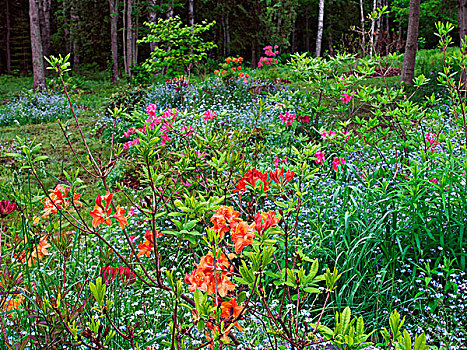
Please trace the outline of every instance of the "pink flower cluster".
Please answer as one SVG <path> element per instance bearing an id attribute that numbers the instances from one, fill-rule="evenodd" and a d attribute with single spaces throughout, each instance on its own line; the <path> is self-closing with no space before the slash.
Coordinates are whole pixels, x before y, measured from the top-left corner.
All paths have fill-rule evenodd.
<path id="1" fill-rule="evenodd" d="M 298 120 L 303 123 L 309 123 L 311 120 L 311 116 L 307 115 L 302 115 L 304 116 L 298 116 Z"/>
<path id="2" fill-rule="evenodd" d="M 288 111 L 284 112 L 286 113 L 281 113 L 280 115 L 280 119 L 282 123 L 286 125 L 287 127 L 292 125 L 292 124 L 296 117 L 296 114 L 291 113 Z"/>
<path id="3" fill-rule="evenodd" d="M 217 113 L 213 111 L 208 110 L 204 112 L 204 114 L 203 118 L 205 122 L 208 122 L 217 118 Z"/>
<path id="4" fill-rule="evenodd" d="M 325 130 L 320 133 L 321 134 L 321 138 L 324 140 L 328 139 L 326 138 L 335 139 L 336 137 L 336 133 L 333 131 L 331 130 L 327 131 Z"/>
<path id="5" fill-rule="evenodd" d="M 332 165 L 333 170 L 336 171 L 337 171 L 339 167 L 340 171 L 343 171 L 345 164 L 345 160 L 342 158 L 338 158 L 336 157 L 333 162 Z"/>
<path id="6" fill-rule="evenodd" d="M 265 56 L 260 57 L 260 61 L 258 63 L 258 68 L 260 68 L 264 65 L 270 65 L 277 64 L 278 60 L 274 58 L 275 56 L 279 54 L 279 51 L 272 51 L 278 48 L 278 45 L 275 45 L 274 48 L 271 46 L 267 46 L 263 48 Z"/>
<path id="7" fill-rule="evenodd" d="M 349 94 L 344 92 L 340 98 L 340 99 L 344 105 L 350 102 L 353 98 L 356 93 L 357 92 L 353 91 Z"/>
<path id="8" fill-rule="evenodd" d="M 438 139 L 438 135 L 439 134 L 435 133 L 428 132 L 425 136 L 425 138 L 428 142 L 430 147 L 429 151 L 433 152 L 435 148 L 439 143 Z"/>
<path id="9" fill-rule="evenodd" d="M 314 157 L 315 155 L 316 160 L 315 161 L 317 164 L 322 165 L 324 164 L 324 158 L 325 160 L 324 154 L 320 149 L 316 151 Z"/>
<path id="10" fill-rule="evenodd" d="M 160 135 L 162 140 L 161 143 L 163 145 L 170 140 L 169 133 L 173 131 L 173 127 L 172 123 L 178 115 L 178 111 L 175 109 L 170 109 L 164 112 L 160 116 L 155 104 L 150 104 L 146 110 L 148 117 L 145 122 L 149 123 L 150 130 L 154 130 L 155 126 L 162 124 L 160 129 L 161 135 Z M 146 124 L 143 128 L 129 128 L 125 133 L 124 131 L 124 136 L 128 138 L 133 134 L 139 132 L 146 134 L 147 130 Z M 134 146 L 139 143 L 140 139 L 138 138 L 124 143 L 123 148 L 128 149 Z"/>

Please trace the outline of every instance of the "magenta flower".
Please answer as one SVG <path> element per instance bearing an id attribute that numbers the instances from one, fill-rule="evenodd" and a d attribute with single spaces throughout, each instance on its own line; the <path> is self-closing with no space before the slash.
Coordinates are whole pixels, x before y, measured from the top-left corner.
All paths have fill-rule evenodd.
<path id="1" fill-rule="evenodd" d="M 324 154 L 321 150 L 317 150 L 314 155 L 316 159 L 315 162 L 318 164 L 323 165 L 324 163 Z"/>
<path id="2" fill-rule="evenodd" d="M 334 171 L 337 171 L 338 167 L 340 168 L 340 171 L 343 171 L 345 164 L 345 160 L 342 158 L 335 158 L 332 164 L 332 167 Z"/>
<path id="3" fill-rule="evenodd" d="M 308 115 L 303 115 L 305 116 L 298 116 L 298 120 L 303 123 L 309 123 L 311 119 L 312 118 Z"/>
<path id="4" fill-rule="evenodd" d="M 320 133 L 321 135 L 321 137 L 324 141 L 327 137 L 328 138 L 334 139 L 336 137 L 336 133 L 334 131 L 330 130 L 328 131 L 324 130 L 324 131 Z"/>
<path id="5" fill-rule="evenodd" d="M 287 127 L 292 125 L 292 124 L 296 117 L 296 114 L 291 113 L 288 111 L 284 112 L 286 113 L 281 113 L 280 115 L 280 119 L 282 123 L 286 125 Z"/>
<path id="6" fill-rule="evenodd" d="M 1 201 L 0 202 L 0 218 L 3 218 L 7 216 L 13 212 L 17 209 L 17 204 L 8 200 L 3 200 Z"/>
<path id="7" fill-rule="evenodd" d="M 204 114 L 203 119 L 207 122 L 212 121 L 210 120 L 216 119 L 217 115 L 217 113 L 213 111 L 208 110 L 204 112 Z"/>
<path id="8" fill-rule="evenodd" d="M 146 110 L 147 114 L 152 117 L 154 117 L 156 116 L 158 112 L 157 107 L 155 104 L 149 104 Z"/>
<path id="9" fill-rule="evenodd" d="M 433 178 L 429 180 L 435 184 L 439 184 L 439 179 L 435 178 Z"/>

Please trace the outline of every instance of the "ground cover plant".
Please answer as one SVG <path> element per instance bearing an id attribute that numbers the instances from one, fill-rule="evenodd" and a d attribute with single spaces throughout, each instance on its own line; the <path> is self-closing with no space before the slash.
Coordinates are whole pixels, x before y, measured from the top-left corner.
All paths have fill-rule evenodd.
<path id="1" fill-rule="evenodd" d="M 66 115 L 49 108 L 50 119 L 30 119 L 27 123 L 56 120 L 56 131 L 60 132 L 62 158 L 74 159 L 70 166 L 51 167 L 54 150 L 31 138 L 18 137 L 3 153 L 11 168 L 2 172 L 0 211 L 0 324 L 2 343 L 8 349 L 50 348 L 103 349 L 317 349 L 332 346 L 342 349 L 361 349 L 375 346 L 384 349 L 463 349 L 467 340 L 467 288 L 465 240 L 467 143 L 466 100 L 459 82 L 465 46 L 455 56 L 443 55 L 443 70 L 437 74 L 438 91 L 432 95 L 427 76 L 417 77 L 413 88 L 407 88 L 383 76 L 375 83 L 375 72 L 393 71 L 401 61 L 398 55 L 357 59 L 345 54 L 326 59 L 296 53 L 280 67 L 273 44 L 265 47 L 259 71 L 245 72 L 240 57 L 227 57 L 210 78 L 194 83 L 189 76 L 177 76 L 151 86 L 132 88 L 114 94 L 92 122 L 79 114 L 79 92 L 70 92 L 65 75 L 70 63 L 60 57 L 48 59 L 55 73 L 57 95 L 43 95 L 67 104 Z M 441 53 L 448 51 L 450 26 L 438 24 Z M 288 80 L 277 78 L 280 71 L 287 73 Z M 20 100 L 12 108 L 29 104 Z M 97 147 L 96 134 L 104 149 Z"/>

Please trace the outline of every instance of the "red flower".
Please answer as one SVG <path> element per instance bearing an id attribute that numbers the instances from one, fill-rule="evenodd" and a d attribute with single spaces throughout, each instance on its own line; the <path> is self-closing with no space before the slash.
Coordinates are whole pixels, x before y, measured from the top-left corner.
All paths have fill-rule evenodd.
<path id="1" fill-rule="evenodd" d="M 256 230 L 259 232 L 265 231 L 266 230 L 277 225 L 279 223 L 280 219 L 276 217 L 275 216 L 275 212 L 271 210 L 271 211 L 256 214 L 255 217 Z"/>
<path id="2" fill-rule="evenodd" d="M 335 172 L 339 167 L 340 171 L 343 171 L 345 164 L 345 159 L 343 158 L 335 158 L 332 164 L 332 167 Z"/>
<path id="3" fill-rule="evenodd" d="M 0 201 L 0 218 L 3 218 L 15 211 L 17 208 L 17 204 L 8 200 L 4 200 Z"/>
<path id="4" fill-rule="evenodd" d="M 136 279 L 136 274 L 133 273 L 128 267 L 124 266 L 114 267 L 106 266 L 101 268 L 101 274 L 106 284 L 108 284 L 113 281 L 117 276 L 120 281 L 124 281 L 128 285 L 135 283 Z"/>
<path id="5" fill-rule="evenodd" d="M 232 192 L 245 192 L 247 189 L 247 184 L 248 184 L 255 189 L 256 183 L 258 180 L 263 183 L 262 184 L 262 189 L 265 193 L 266 192 L 270 189 L 267 187 L 269 183 L 267 174 L 264 174 L 253 168 L 253 169 L 248 170 L 240 180 L 236 187 L 236 189 Z"/>
<path id="6" fill-rule="evenodd" d="M 273 172 L 271 171 L 269 175 L 271 180 L 276 183 L 282 185 L 284 185 L 291 181 L 295 174 L 293 171 L 287 171 L 286 173 L 283 167 L 281 167 L 281 170 L 277 169 Z"/>

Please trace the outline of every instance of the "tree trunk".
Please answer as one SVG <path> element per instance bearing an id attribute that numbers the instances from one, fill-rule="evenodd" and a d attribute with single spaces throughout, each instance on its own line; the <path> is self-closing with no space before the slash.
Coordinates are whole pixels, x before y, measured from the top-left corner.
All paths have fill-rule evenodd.
<path id="1" fill-rule="evenodd" d="M 43 59 L 43 51 L 42 46 L 40 25 L 39 18 L 39 9 L 36 0 L 29 0 L 29 12 L 30 24 L 31 46 L 32 54 L 33 76 L 33 89 L 36 90 L 46 89 L 45 73 Z"/>
<path id="2" fill-rule="evenodd" d="M 460 41 L 460 45 L 462 45 L 462 41 L 465 40 L 467 29 L 465 25 L 466 18 L 465 20 L 465 18 L 467 14 L 465 10 L 467 5 L 467 0 L 457 0 L 458 16 L 459 37 Z"/>
<path id="3" fill-rule="evenodd" d="M 230 34 L 229 18 L 229 14 L 227 12 L 226 19 L 226 45 L 227 55 L 230 55 L 230 41 L 231 43 Z"/>
<path id="4" fill-rule="evenodd" d="M 418 34 L 419 21 L 420 9 L 420 0 L 410 0 L 409 18 L 408 27 L 406 46 L 405 50 L 403 67 L 401 77 L 402 82 L 409 85 L 413 84 L 415 65 L 415 61 L 417 48 Z"/>
<path id="5" fill-rule="evenodd" d="M 78 11 L 79 1 L 77 0 L 73 0 L 71 10 L 70 8 L 72 25 L 71 32 L 72 49 L 73 61 L 73 67 L 74 71 L 79 71 L 80 60 L 79 51 L 79 24 L 80 20 Z"/>
<path id="6" fill-rule="evenodd" d="M 194 0 L 188 0 L 188 25 L 192 27 L 194 26 Z"/>
<path id="7" fill-rule="evenodd" d="M 111 47 L 113 66 L 113 71 L 112 82 L 116 83 L 118 80 L 119 71 L 118 68 L 118 38 L 117 34 L 118 26 L 118 0 L 109 0 L 110 13 L 111 19 Z"/>
<path id="8" fill-rule="evenodd" d="M 172 0 L 168 7 L 167 12 L 167 19 L 172 18 L 174 15 L 174 1 Z"/>
<path id="9" fill-rule="evenodd" d="M 149 1 L 148 22 L 151 23 L 156 23 L 157 21 L 157 14 L 155 10 L 156 2 L 156 0 L 151 0 Z M 156 43 L 152 42 L 150 44 L 150 51 L 153 53 L 156 47 Z"/>
<path id="10" fill-rule="evenodd" d="M 9 0 L 6 0 L 6 9 L 5 7 L 6 15 L 6 28 L 7 32 L 6 33 L 6 69 L 8 74 L 12 73 L 11 72 L 11 46 L 10 48 L 11 32 L 10 14 L 9 11 Z"/>
<path id="11" fill-rule="evenodd" d="M 310 50 L 310 33 L 309 14 L 309 10 L 307 5 L 305 12 L 305 49 L 308 53 Z"/>
<path id="12" fill-rule="evenodd" d="M 131 68 L 133 61 L 133 29 L 132 16 L 133 4 L 133 0 L 127 0 L 126 13 L 126 60 L 127 58 L 126 67 L 126 73 L 131 77 Z"/>
<path id="13" fill-rule="evenodd" d="M 375 19 L 372 19 L 371 21 L 370 38 L 369 37 L 370 45 L 370 57 L 374 56 L 373 55 L 374 47 L 374 43 L 375 25 Z M 377 0 L 373 0 L 373 12 L 377 10 L 376 9 Z"/>
<path id="14" fill-rule="evenodd" d="M 296 21 L 293 21 L 292 25 L 291 42 L 291 50 L 293 54 L 296 50 Z"/>
<path id="15" fill-rule="evenodd" d="M 323 31 L 324 21 L 324 0 L 319 0 L 319 4 L 318 25 L 318 30 L 316 44 L 316 50 L 315 54 L 317 58 L 321 56 L 321 48 Z"/>
<path id="16" fill-rule="evenodd" d="M 359 0 L 360 6 L 361 23 L 362 39 L 361 45 L 362 49 L 362 56 L 365 56 L 366 52 L 366 41 L 365 36 L 366 38 L 365 27 L 365 18 L 364 13 L 363 0 Z"/>
<path id="17" fill-rule="evenodd" d="M 39 5 L 40 25 L 41 30 L 42 42 L 44 56 L 50 56 L 50 14 L 51 0 L 39 0 L 38 5 Z"/>

